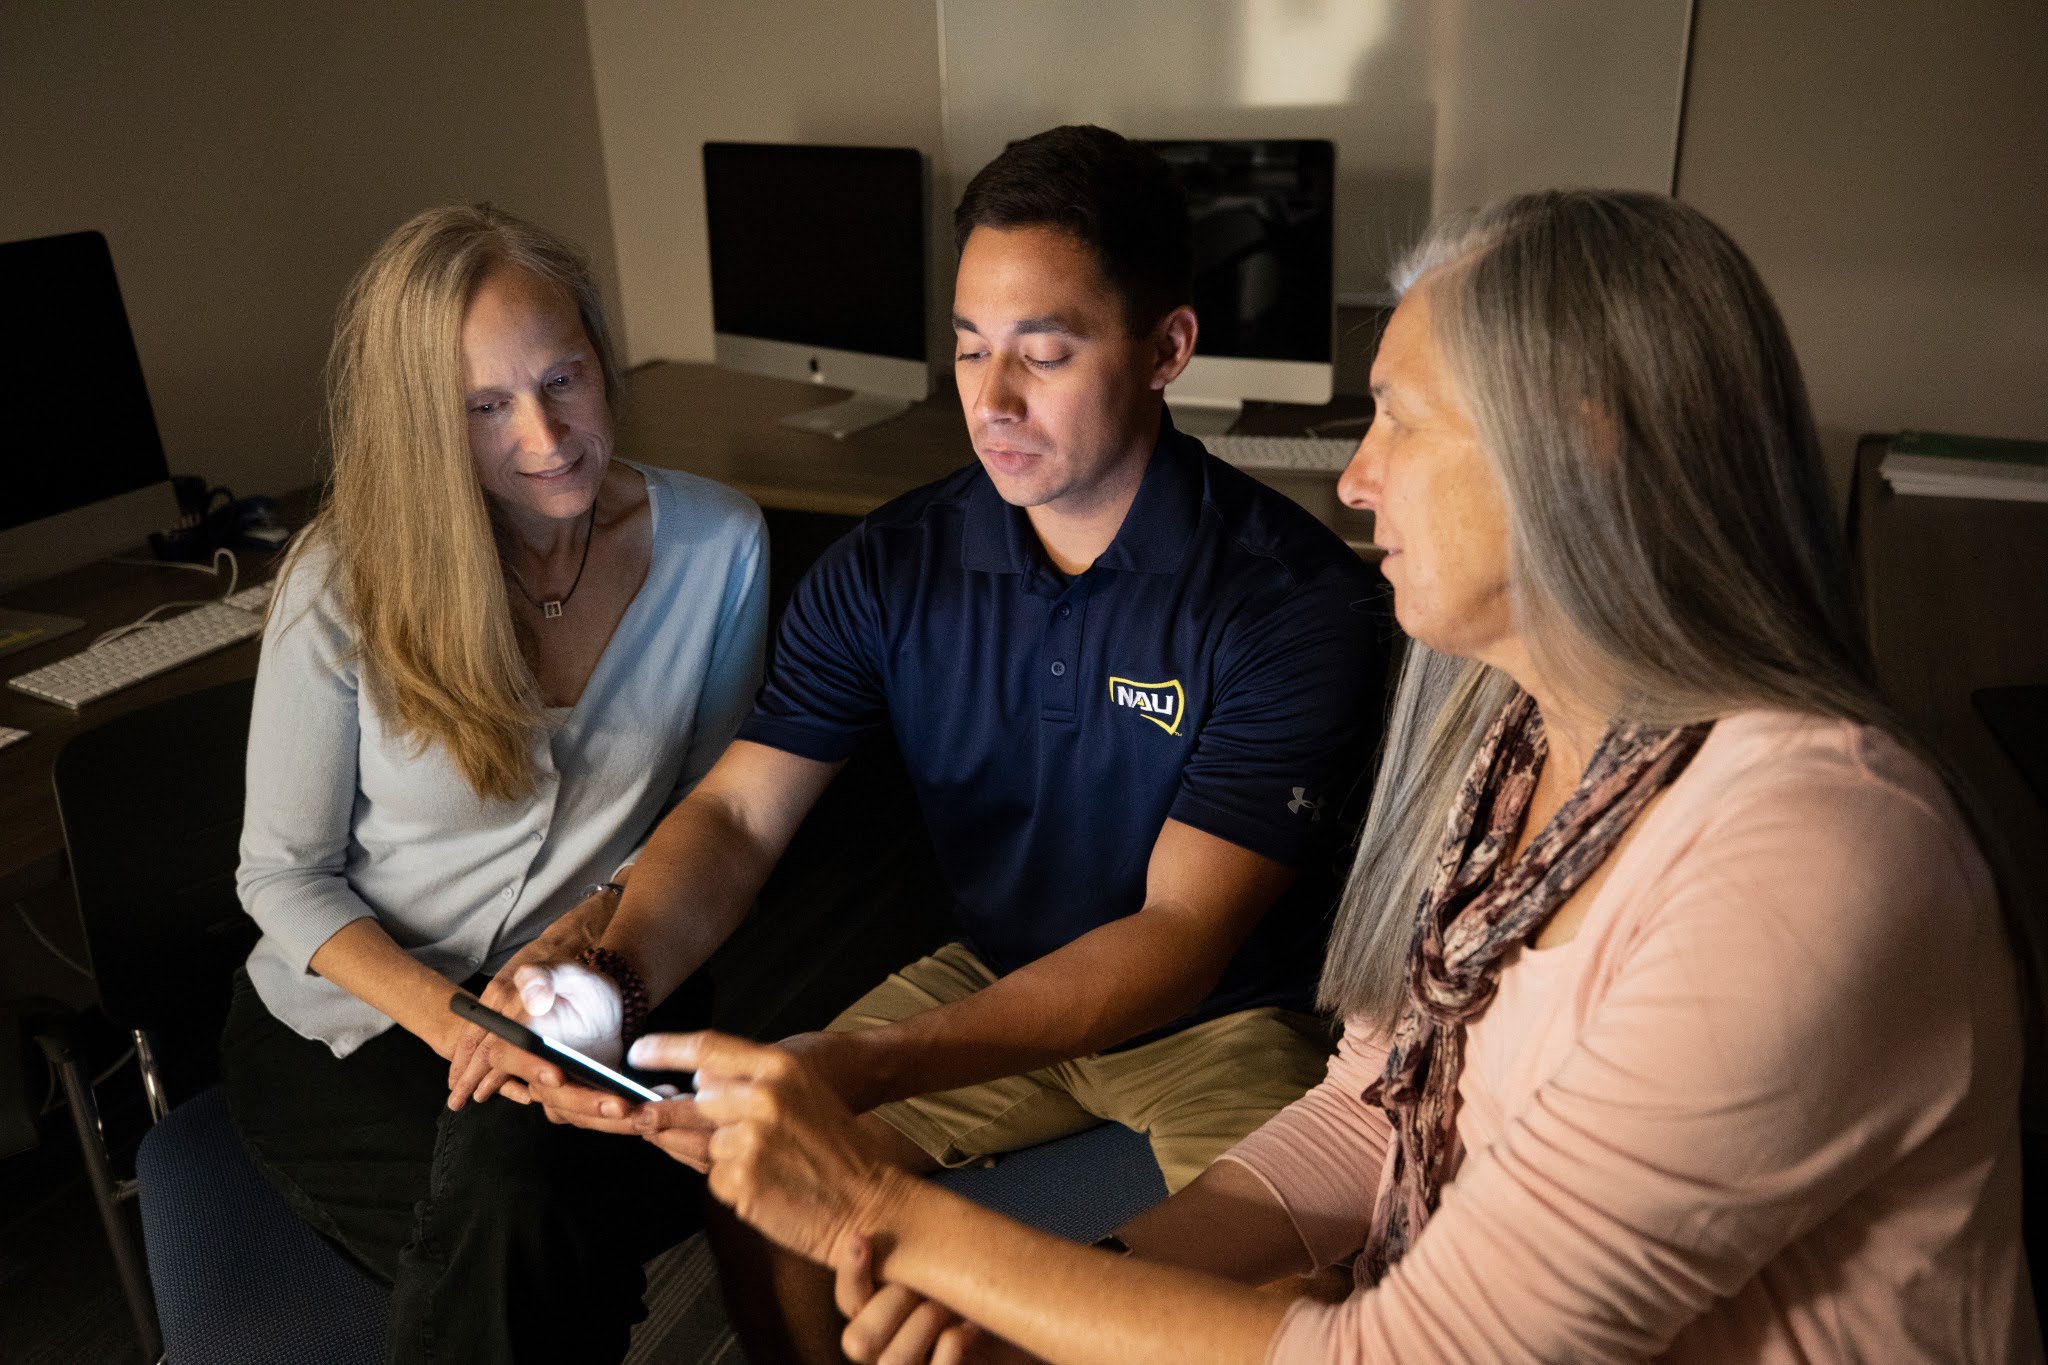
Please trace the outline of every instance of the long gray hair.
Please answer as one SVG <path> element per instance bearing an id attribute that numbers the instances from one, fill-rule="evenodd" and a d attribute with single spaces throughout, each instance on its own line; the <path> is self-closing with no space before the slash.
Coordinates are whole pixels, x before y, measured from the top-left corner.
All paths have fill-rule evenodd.
<path id="1" fill-rule="evenodd" d="M 1544 672 L 1586 680 L 1628 722 L 1679 726 L 1758 706 L 1836 717 L 1903 732 L 1879 693 L 1861 611 L 1832 511 L 1807 395 L 1783 322 L 1752 266 L 1728 236 L 1695 210 L 1662 195 L 1580 190 L 1519 196 L 1438 222 L 1395 272 L 1396 290 L 1427 289 L 1439 349 L 1506 497 L 1512 610 L 1520 633 Z M 1458 786 L 1487 727 L 1515 685 L 1496 669 L 1411 644 L 1394 697 L 1373 802 L 1338 915 L 1319 990 L 1324 1007 L 1384 1023 L 1397 1012 L 1415 921 Z"/>

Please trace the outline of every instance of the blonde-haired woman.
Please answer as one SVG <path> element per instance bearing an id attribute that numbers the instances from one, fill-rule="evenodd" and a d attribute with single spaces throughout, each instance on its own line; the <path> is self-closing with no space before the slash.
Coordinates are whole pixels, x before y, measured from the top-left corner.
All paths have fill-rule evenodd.
<path id="1" fill-rule="evenodd" d="M 589 266 L 568 242 L 489 206 L 430 209 L 400 227 L 363 267 L 342 308 L 328 370 L 333 473 L 328 499 L 286 569 L 267 625 L 252 717 L 239 894 L 264 933 L 239 984 L 222 1051 L 232 1107 L 245 1140 L 299 1214 L 392 1289 L 391 1360 L 616 1360 L 640 1311 L 640 1261 L 688 1231 L 689 1184 L 507 1101 L 477 1105 L 476 1033 L 446 1008 L 457 984 L 516 1010 L 508 979 L 523 950 L 561 956 L 598 940 L 638 843 L 730 741 L 757 687 L 765 629 L 766 547 L 758 509 L 711 482 L 612 459 L 612 407 L 620 379 Z M 701 1022 L 688 992 L 665 1008 L 676 1022 Z"/>
<path id="2" fill-rule="evenodd" d="M 1325 968 L 1323 996 L 1348 1022 L 1326 1081 L 1121 1235 L 1134 1259 L 1056 1243 L 878 1165 L 847 1140 L 844 1116 L 798 1060 L 717 1035 L 641 1039 L 635 1060 L 699 1070 L 698 1097 L 642 1110 L 649 1137 L 692 1105 L 712 1119 L 711 1191 L 782 1243 L 839 1267 L 853 1353 L 948 1354 L 986 1330 L 1056 1362 L 2040 1360 L 2020 1236 L 2018 1102 L 2023 998 L 1992 875 L 1943 781 L 1899 730 L 1879 695 L 1830 509 L 1806 397 L 1784 328 L 1752 268 L 1723 232 L 1674 200 L 1616 192 L 1521 197 L 1438 228 L 1418 253 L 1372 372 L 1377 415 L 1339 491 L 1372 511 L 1410 651 L 1371 818 Z M 1285 1299 L 1241 1286 L 1355 1257 L 1356 1288 L 1340 1303 Z"/>

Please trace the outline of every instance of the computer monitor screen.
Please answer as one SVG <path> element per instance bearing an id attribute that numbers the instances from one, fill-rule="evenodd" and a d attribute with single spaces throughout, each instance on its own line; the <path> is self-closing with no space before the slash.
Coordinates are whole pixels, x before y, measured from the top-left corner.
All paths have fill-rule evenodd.
<path id="1" fill-rule="evenodd" d="M 847 388 L 903 405 L 928 393 L 926 282 L 926 199 L 924 160 L 916 149 L 710 142 L 702 148 L 716 353 L 721 366 Z"/>
<path id="2" fill-rule="evenodd" d="M 1334 318 L 1333 273 L 1335 149 L 1329 140 L 1204 140 L 1149 142 L 1176 171 L 1189 198 L 1199 333 L 1195 359 L 1168 395 L 1178 405 L 1191 402 L 1234 407 L 1246 398 L 1324 404 L 1331 396 Z"/>
<path id="3" fill-rule="evenodd" d="M 141 540 L 146 531 L 170 525 L 177 515 L 166 462 L 107 242 L 98 232 L 80 232 L 0 244 L 0 366 L 13 397 L 0 428 L 0 467 L 9 473 L 9 493 L 0 499 L 0 588 L 50 574 Z"/>
<path id="4" fill-rule="evenodd" d="M 97 231 L 0 244 L 0 313 L 8 322 L 0 331 L 0 370 L 15 397 L 0 428 L 0 467 L 9 471 L 13 489 L 0 503 L 0 529 L 9 529 L 167 480 L 168 470 L 107 244 Z"/>

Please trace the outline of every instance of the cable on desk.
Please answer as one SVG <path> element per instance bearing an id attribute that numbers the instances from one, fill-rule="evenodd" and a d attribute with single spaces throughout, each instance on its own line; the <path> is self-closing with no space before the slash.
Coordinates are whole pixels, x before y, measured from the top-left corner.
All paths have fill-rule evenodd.
<path id="1" fill-rule="evenodd" d="M 212 576 L 218 575 L 218 562 L 204 564 L 181 561 L 109 556 L 103 562 L 117 565 L 150 568 L 166 568 L 200 573 Z"/>
<path id="2" fill-rule="evenodd" d="M 92 972 L 58 947 L 32 919 L 25 903 L 18 901 L 13 903 L 17 914 L 32 936 L 62 964 L 90 980 L 95 979 Z"/>
<path id="3" fill-rule="evenodd" d="M 228 583 L 224 592 L 214 599 L 183 599 L 160 604 L 129 623 L 115 627 L 103 633 L 92 642 L 87 649 L 96 649 L 113 640 L 153 624 L 156 615 L 174 608 L 206 605 L 210 602 L 222 601 L 234 594 L 239 580 L 239 563 L 234 551 L 223 547 L 215 550 L 211 566 L 176 565 L 219 576 L 221 559 L 226 558 L 228 566 Z M 152 566 L 170 562 L 150 561 Z"/>

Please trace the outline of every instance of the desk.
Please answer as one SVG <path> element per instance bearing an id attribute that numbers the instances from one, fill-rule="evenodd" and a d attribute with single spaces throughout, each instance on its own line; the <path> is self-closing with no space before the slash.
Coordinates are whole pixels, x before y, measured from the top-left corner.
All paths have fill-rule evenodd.
<path id="1" fill-rule="evenodd" d="M 845 397 L 844 391 L 729 372 L 707 364 L 656 362 L 628 375 L 617 444 L 624 457 L 706 476 L 739 489 L 767 508 L 858 517 L 909 490 L 942 477 L 973 459 L 957 398 L 947 389 L 896 418 L 839 440 L 780 425 L 777 418 Z M 187 691 L 254 675 L 259 646 L 252 639 L 90 705 L 78 715 L 0 687 L 0 723 L 28 730 L 31 737 L 0 751 L 0 905 L 63 878 L 62 838 L 49 780 L 55 757 L 68 737 L 127 712 Z M 184 570 L 100 562 L 6 594 L 4 605 L 84 617 L 86 629 L 0 660 L 0 677 L 12 676 L 82 649 L 98 634 L 166 601 L 209 595 L 210 581 Z M 1370 545 L 1371 517 L 1341 507 L 1328 475 L 1275 473 L 1264 478 L 1311 510 L 1361 551 Z M 1369 412 L 1368 400 L 1341 400 L 1327 409 L 1271 404 L 1250 407 L 1239 429 L 1256 433 L 1296 434 L 1311 422 Z M 286 502 L 310 513 L 313 490 L 305 490 Z M 137 781 L 175 781 L 174 775 L 137 774 Z M 263 566 L 243 583 L 259 581 L 271 571 Z"/>
<path id="2" fill-rule="evenodd" d="M 252 638 L 96 702 L 77 713 L 0 687 L 0 723 L 29 731 L 29 737 L 0 751 L 0 906 L 24 897 L 64 877 L 62 837 L 50 777 L 57 753 L 71 736 L 115 717 L 186 692 L 253 675 L 258 655 L 257 641 Z M 84 618 L 84 629 L 0 659 L 0 676 L 10 677 L 82 650 L 101 632 L 126 622 L 163 603 L 218 595 L 220 582 L 179 568 L 100 562 L 7 593 L 5 605 Z M 243 561 L 242 587 L 269 575 L 268 555 L 237 550 Z M 175 783 L 175 775 L 136 773 L 136 780 Z"/>

